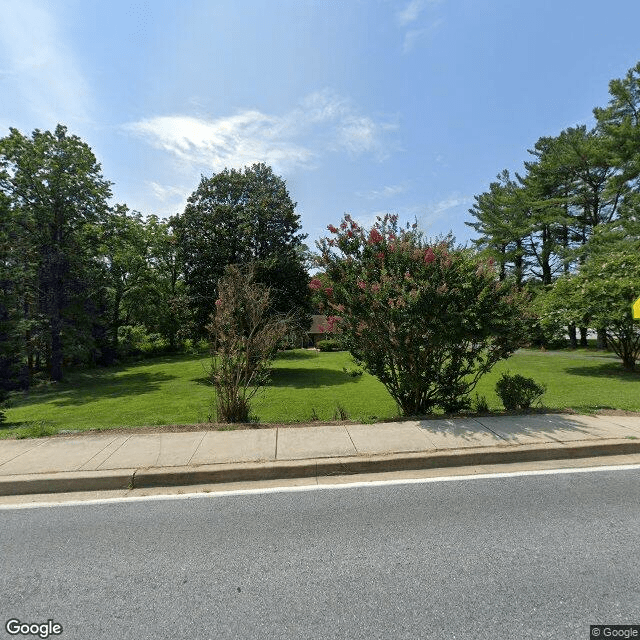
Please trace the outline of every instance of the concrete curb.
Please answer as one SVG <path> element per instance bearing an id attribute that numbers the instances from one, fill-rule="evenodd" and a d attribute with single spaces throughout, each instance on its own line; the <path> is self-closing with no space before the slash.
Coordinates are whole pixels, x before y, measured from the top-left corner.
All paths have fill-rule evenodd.
<path id="1" fill-rule="evenodd" d="M 402 453 L 391 454 L 243 463 L 227 463 L 193 466 L 75 472 L 8 476 L 0 479 L 0 496 L 160 487 L 169 487 L 232 482 L 299 478 L 325 476 L 487 465 L 632 454 L 640 454 L 640 440 L 615 439 L 575 444 L 549 443 L 538 445 L 508 445 L 430 452 Z"/>
<path id="2" fill-rule="evenodd" d="M 0 496 L 91 491 L 129 489 L 133 487 L 133 480 L 136 469 L 118 469 L 116 470 L 96 471 L 60 472 L 55 473 L 7 476 L 0 478 Z"/>

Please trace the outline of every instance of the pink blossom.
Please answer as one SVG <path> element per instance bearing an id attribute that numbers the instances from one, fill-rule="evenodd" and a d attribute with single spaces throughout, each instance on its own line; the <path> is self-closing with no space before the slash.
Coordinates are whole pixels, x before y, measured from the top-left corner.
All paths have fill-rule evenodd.
<path id="1" fill-rule="evenodd" d="M 328 287 L 324 289 L 325 294 L 330 297 L 331 296 L 333 295 L 333 289 L 332 287 Z"/>
<path id="2" fill-rule="evenodd" d="M 361 290 L 365 290 L 367 288 L 367 284 L 363 281 L 359 281 L 358 280 L 357 285 Z"/>
<path id="3" fill-rule="evenodd" d="M 428 264 L 433 263 L 436 259 L 435 253 L 433 251 L 431 247 L 430 247 L 425 251 L 424 257 L 424 261 Z"/>
<path id="4" fill-rule="evenodd" d="M 371 286 L 371 290 L 375 293 L 379 292 L 381 288 L 380 285 L 381 284 L 375 283 Z"/>
<path id="5" fill-rule="evenodd" d="M 332 233 L 337 233 L 338 231 L 338 230 L 334 225 L 330 224 L 327 227 L 328 230 Z"/>
<path id="6" fill-rule="evenodd" d="M 386 257 L 385 256 L 384 252 L 380 252 L 376 254 L 376 257 L 381 260 L 382 260 Z"/>
<path id="7" fill-rule="evenodd" d="M 375 227 L 371 229 L 369 236 L 369 243 L 372 244 L 381 242 L 383 239 L 383 237 L 378 230 Z"/>
<path id="8" fill-rule="evenodd" d="M 347 237 L 353 237 L 353 232 L 350 230 L 348 230 L 347 233 Z"/>
<path id="9" fill-rule="evenodd" d="M 331 333 L 336 332 L 338 328 L 338 325 L 342 319 L 340 316 L 328 316 L 326 324 L 321 326 L 320 329 L 322 332 L 326 332 Z"/>
<path id="10" fill-rule="evenodd" d="M 340 229 L 345 230 L 346 230 L 347 226 L 347 225 L 346 221 L 343 221 L 340 226 Z"/>
<path id="11" fill-rule="evenodd" d="M 222 301 L 221 299 L 217 299 L 215 302 L 215 304 L 218 308 L 219 307 L 222 305 Z"/>
<path id="12" fill-rule="evenodd" d="M 309 284 L 309 288 L 313 290 L 318 290 L 322 287 L 322 283 L 319 279 L 315 278 L 311 280 Z"/>

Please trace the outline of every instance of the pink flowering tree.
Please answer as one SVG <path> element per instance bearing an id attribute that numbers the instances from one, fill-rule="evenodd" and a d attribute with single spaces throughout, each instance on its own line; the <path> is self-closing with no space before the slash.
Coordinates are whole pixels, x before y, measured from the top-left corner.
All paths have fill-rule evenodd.
<path id="1" fill-rule="evenodd" d="M 450 239 L 427 244 L 415 228 L 400 229 L 396 216 L 380 217 L 372 229 L 363 229 L 347 214 L 339 227 L 329 226 L 330 235 L 317 243 L 320 254 L 319 263 L 332 287 L 316 288 L 315 294 L 322 294 L 326 313 L 334 318 L 332 328 L 356 361 L 384 384 L 405 415 L 430 414 L 438 407 L 447 412 L 459 411 L 470 406 L 469 396 L 480 378 L 498 361 L 507 357 L 522 343 L 526 333 L 527 300 L 524 295 L 498 279 L 492 264 L 479 258 L 472 250 L 454 247 Z"/>

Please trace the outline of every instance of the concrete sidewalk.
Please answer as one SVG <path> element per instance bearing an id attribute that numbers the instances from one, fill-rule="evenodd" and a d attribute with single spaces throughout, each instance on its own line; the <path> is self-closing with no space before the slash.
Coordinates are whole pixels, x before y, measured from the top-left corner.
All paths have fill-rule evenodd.
<path id="1" fill-rule="evenodd" d="M 74 435 L 28 440 L 0 440 L 0 495 L 14 495 L 169 486 L 366 473 L 575 458 L 640 453 L 640 416 L 589 416 L 558 414 L 428 420 L 356 425 L 288 427 L 232 431 L 211 431 L 147 434 L 120 434 L 116 431 L 98 434 Z"/>

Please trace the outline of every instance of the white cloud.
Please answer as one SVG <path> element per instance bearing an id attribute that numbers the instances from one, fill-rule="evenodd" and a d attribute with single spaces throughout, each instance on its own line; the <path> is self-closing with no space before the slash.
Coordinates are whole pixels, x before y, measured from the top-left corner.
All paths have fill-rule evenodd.
<path id="1" fill-rule="evenodd" d="M 400 26 L 404 26 L 416 20 L 424 8 L 425 4 L 425 0 L 411 0 L 401 11 L 397 13 L 397 19 Z"/>
<path id="2" fill-rule="evenodd" d="M 362 193 L 360 192 L 356 193 L 357 196 L 366 198 L 372 200 L 374 200 L 391 197 L 404 193 L 407 189 L 407 183 L 402 184 L 386 186 L 378 190 L 373 190 L 366 193 Z"/>
<path id="3" fill-rule="evenodd" d="M 0 51 L 4 53 L 4 66 L 2 74 L 3 92 L 9 87 L 21 109 L 30 111 L 40 120 L 44 120 L 42 128 L 52 126 L 59 122 L 70 123 L 86 121 L 90 110 L 90 93 L 72 53 L 64 43 L 64 39 L 53 11 L 48 11 L 42 3 L 37 3 L 32 0 L 22 0 L 18 2 L 1 2 L 0 39 Z"/>
<path id="4" fill-rule="evenodd" d="M 396 13 L 396 21 L 399 27 L 405 31 L 403 41 L 402 50 L 405 54 L 411 51 L 418 42 L 426 37 L 430 34 L 442 23 L 442 19 L 437 19 L 426 22 L 422 13 L 428 8 L 432 9 L 442 1 L 440 0 L 411 0 L 404 8 Z"/>
<path id="5" fill-rule="evenodd" d="M 188 116 L 164 116 L 145 119 L 127 126 L 126 128 L 143 136 L 158 148 L 168 151 L 182 161 L 216 170 L 229 166 L 243 166 L 258 162 L 265 162 L 283 169 L 292 165 L 305 164 L 311 160 L 312 154 L 309 150 L 299 145 L 278 138 L 273 129 L 273 123 L 271 119 L 255 111 L 246 111 L 234 116 L 209 121 Z"/>
<path id="6" fill-rule="evenodd" d="M 466 196 L 452 195 L 449 197 L 441 200 L 435 203 L 430 204 L 420 208 L 421 212 L 418 218 L 422 227 L 426 229 L 438 220 L 449 214 L 454 210 L 460 207 L 465 207 L 465 214 L 468 207 L 473 201 L 472 197 Z"/>
<path id="7" fill-rule="evenodd" d="M 178 187 L 166 185 L 161 185 L 155 182 L 151 181 L 148 183 L 157 199 L 164 202 L 169 201 L 181 200 L 185 198 L 186 189 Z"/>
<path id="8" fill-rule="evenodd" d="M 427 37 L 431 34 L 443 23 L 443 19 L 437 19 L 426 27 L 415 29 L 411 29 L 406 32 L 403 43 L 403 53 L 409 53 L 419 41 Z"/>
<path id="9" fill-rule="evenodd" d="M 327 91 L 310 94 L 296 107 L 282 115 L 269 115 L 256 110 L 245 110 L 232 115 L 209 120 L 186 115 L 156 116 L 125 125 L 124 129 L 144 137 L 154 146 L 170 153 L 182 162 L 216 171 L 228 167 L 241 167 L 257 162 L 265 162 L 281 172 L 297 167 L 309 167 L 314 165 L 321 155 L 329 151 L 346 152 L 353 155 L 371 153 L 382 159 L 386 151 L 381 140 L 384 133 L 396 127 L 392 124 L 377 122 L 372 118 L 361 114 L 349 100 Z"/>

